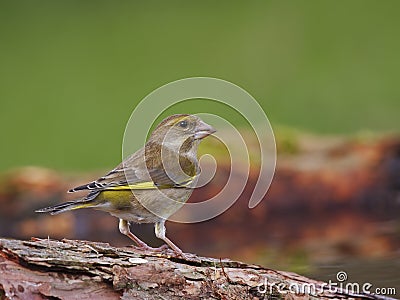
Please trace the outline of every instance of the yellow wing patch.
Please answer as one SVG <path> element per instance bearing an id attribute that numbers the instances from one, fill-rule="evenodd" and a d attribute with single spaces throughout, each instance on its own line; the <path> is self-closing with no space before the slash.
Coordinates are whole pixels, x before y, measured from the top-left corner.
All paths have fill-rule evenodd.
<path id="1" fill-rule="evenodd" d="M 153 182 L 143 182 L 135 184 L 118 186 L 111 187 L 107 187 L 106 190 L 123 190 L 142 189 L 153 189 L 157 188 L 154 184 Z"/>
<path id="2" fill-rule="evenodd" d="M 114 186 L 108 187 L 104 190 L 112 190 L 116 191 L 125 190 L 137 190 L 156 189 L 169 188 L 178 187 L 176 188 L 183 187 L 188 187 L 193 181 L 196 177 L 197 176 L 192 176 L 186 181 L 180 183 L 173 186 L 158 186 L 153 183 L 155 182 L 144 182 L 133 184 L 117 186 Z"/>

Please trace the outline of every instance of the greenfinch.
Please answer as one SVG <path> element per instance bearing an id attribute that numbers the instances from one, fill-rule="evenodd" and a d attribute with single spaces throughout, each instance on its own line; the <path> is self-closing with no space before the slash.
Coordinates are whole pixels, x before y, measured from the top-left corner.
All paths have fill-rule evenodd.
<path id="1" fill-rule="evenodd" d="M 38 210 L 36 212 L 55 214 L 67 211 L 85 208 L 91 208 L 107 212 L 119 219 L 119 229 L 121 233 L 129 237 L 142 249 L 159 250 L 166 247 L 154 248 L 150 247 L 131 232 L 129 226 L 130 222 L 139 223 L 155 223 L 155 236 L 161 239 L 179 256 L 183 256 L 182 251 L 166 236 L 165 221 L 181 207 L 189 198 L 193 190 L 196 179 L 200 172 L 197 156 L 197 151 L 199 144 L 202 139 L 215 132 L 214 128 L 201 120 L 198 116 L 185 114 L 178 114 L 167 117 L 154 129 L 144 147 L 140 149 L 122 161 L 119 165 L 104 176 L 90 183 L 73 188 L 68 192 L 87 191 L 87 195 L 83 198 Z"/>

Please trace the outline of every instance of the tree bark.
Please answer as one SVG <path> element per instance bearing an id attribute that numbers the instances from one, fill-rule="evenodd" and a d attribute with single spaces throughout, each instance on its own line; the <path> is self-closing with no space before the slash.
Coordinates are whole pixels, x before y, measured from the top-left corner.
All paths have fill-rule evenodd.
<path id="1" fill-rule="evenodd" d="M 273 270 L 226 259 L 209 258 L 188 254 L 185 259 L 173 256 L 172 253 L 156 253 L 128 247 L 122 248 L 115 248 L 106 243 L 70 240 L 60 241 L 34 238 L 30 241 L 10 239 L 0 239 L 0 299 L 173 299 L 270 299 L 274 298 L 285 299 L 390 299 L 385 297 L 368 294 L 354 293 L 292 273 Z"/>

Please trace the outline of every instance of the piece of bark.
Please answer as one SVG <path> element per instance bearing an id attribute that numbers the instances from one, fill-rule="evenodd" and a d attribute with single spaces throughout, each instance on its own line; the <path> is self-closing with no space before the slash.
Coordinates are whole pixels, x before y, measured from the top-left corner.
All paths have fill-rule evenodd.
<path id="1" fill-rule="evenodd" d="M 293 273 L 273 270 L 259 266 L 246 264 L 226 259 L 217 259 L 201 257 L 188 253 L 186 259 L 174 257 L 165 253 L 157 253 L 130 248 L 115 248 L 106 243 L 70 240 L 59 241 L 35 238 L 30 241 L 10 239 L 0 239 L 0 299 L 201 299 L 270 299 L 274 298 L 285 299 L 390 299 L 385 297 L 368 294 L 356 294 L 331 287 L 325 283 L 307 278 Z M 314 287 L 314 293 L 302 293 L 300 287 Z"/>

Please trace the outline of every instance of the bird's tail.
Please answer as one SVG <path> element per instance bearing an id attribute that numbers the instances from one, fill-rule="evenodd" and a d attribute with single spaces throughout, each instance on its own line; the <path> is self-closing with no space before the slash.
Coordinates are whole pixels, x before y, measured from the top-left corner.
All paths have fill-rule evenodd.
<path id="1" fill-rule="evenodd" d="M 67 211 L 74 210 L 84 208 L 88 208 L 96 206 L 96 204 L 91 200 L 73 200 L 75 201 L 70 201 L 53 206 L 52 206 L 34 211 L 40 213 L 51 213 L 49 214 L 54 215 Z"/>

